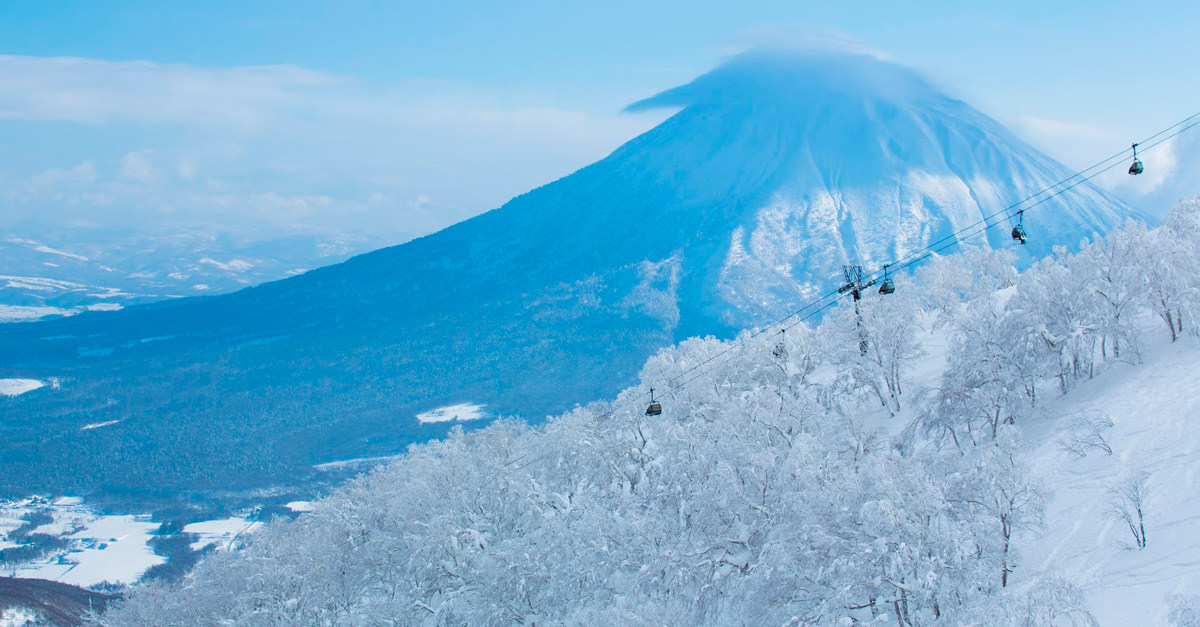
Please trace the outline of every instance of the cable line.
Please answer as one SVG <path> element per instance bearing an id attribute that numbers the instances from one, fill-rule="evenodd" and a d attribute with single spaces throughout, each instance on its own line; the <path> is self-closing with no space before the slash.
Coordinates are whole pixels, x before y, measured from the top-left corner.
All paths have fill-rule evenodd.
<path id="1" fill-rule="evenodd" d="M 1120 165 L 1129 148 L 1122 150 L 1041 190 L 984 217 L 896 260 L 886 264 L 882 269 L 865 276 L 863 281 L 873 281 L 878 278 L 889 277 L 889 273 L 905 269 L 1000 224 L 992 220 L 1002 215 L 1011 220 L 1014 209 L 1020 214 L 1037 207 Z M 812 318 L 838 303 L 845 294 L 835 289 L 765 326 L 752 331 L 715 353 L 668 379 L 665 386 L 668 392 L 675 393 L 705 373 L 701 372 L 689 378 L 685 377 L 728 355 L 734 350 L 745 346 L 746 342 L 776 328 L 784 332 Z M 1200 124 L 1200 110 L 1134 144 L 1144 153 Z M 792 318 L 797 318 L 794 322 L 788 323 Z"/>

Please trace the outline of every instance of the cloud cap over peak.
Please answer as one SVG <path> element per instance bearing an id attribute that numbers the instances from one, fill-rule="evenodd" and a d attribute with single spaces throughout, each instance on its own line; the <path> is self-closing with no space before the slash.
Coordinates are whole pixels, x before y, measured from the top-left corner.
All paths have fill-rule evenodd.
<path id="1" fill-rule="evenodd" d="M 906 67 L 866 54 L 824 51 L 772 49 L 755 49 L 738 55 L 719 67 L 684 85 L 670 89 L 625 107 L 627 112 L 640 112 L 654 109 L 708 105 L 803 104 L 834 99 L 886 100 L 895 103 L 945 98 L 916 72 Z"/>

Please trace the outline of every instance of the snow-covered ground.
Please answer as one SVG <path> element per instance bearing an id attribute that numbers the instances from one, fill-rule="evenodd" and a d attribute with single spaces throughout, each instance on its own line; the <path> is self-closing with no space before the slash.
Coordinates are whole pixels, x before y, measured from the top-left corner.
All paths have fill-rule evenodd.
<path id="1" fill-rule="evenodd" d="M 369 457 L 340 460 L 314 465 L 313 468 L 322 471 L 337 471 L 357 467 L 368 467 L 396 459 L 398 456 L 379 456 L 377 457 Z"/>
<path id="2" fill-rule="evenodd" d="M 85 425 L 80 429 L 86 431 L 113 425 L 122 422 L 119 420 L 110 420 L 94 423 L 90 423 Z"/>
<path id="3" fill-rule="evenodd" d="M 473 421 L 488 417 L 484 410 L 484 405 L 471 403 L 462 403 L 441 407 L 417 414 L 416 418 L 422 423 L 435 423 L 455 421 L 460 422 Z"/>
<path id="4" fill-rule="evenodd" d="M 64 536 L 72 541 L 68 551 L 54 556 L 48 560 L 16 568 L 16 576 L 52 580 L 85 587 L 105 582 L 118 583 L 133 583 L 150 567 L 165 561 L 163 557 L 156 554 L 147 542 L 160 524 L 149 521 L 148 517 L 124 515 L 120 516 L 103 516 L 80 522 L 82 529 Z"/>
<path id="5" fill-rule="evenodd" d="M 148 516 L 102 515 L 89 508 L 79 498 L 61 498 L 51 502 L 35 497 L 0 504 L 0 547 L 13 547 L 21 545 L 21 540 L 9 537 L 12 531 L 25 523 L 25 519 L 37 512 L 50 514 L 51 520 L 37 526 L 30 532 L 62 538 L 68 541 L 66 548 L 53 551 L 34 561 L 6 564 L 6 574 L 21 577 L 47 579 L 85 587 L 105 582 L 120 583 L 134 583 L 149 567 L 163 562 L 164 558 L 154 553 L 147 541 L 160 524 L 151 522 Z"/>
<path id="6" fill-rule="evenodd" d="M 232 549 L 239 538 L 258 529 L 263 524 L 252 518 L 232 517 L 225 519 L 197 522 L 186 525 L 183 530 L 186 533 L 196 534 L 200 537 L 191 544 L 193 550 L 201 550 L 210 546 L 220 550 Z"/>
<path id="7" fill-rule="evenodd" d="M 0 323 L 13 322 L 25 322 L 37 320 L 46 317 L 60 315 L 72 315 L 77 312 L 73 310 L 49 306 L 31 306 L 9 305 L 0 304 Z"/>
<path id="8" fill-rule="evenodd" d="M 1040 534 L 1019 541 L 1022 559 L 1012 578 L 1016 587 L 1044 576 L 1062 577 L 1081 587 L 1087 596 L 1087 606 L 1103 627 L 1167 625 L 1173 595 L 1195 595 L 1200 589 L 1200 341 L 1187 336 L 1172 344 L 1154 320 L 1144 320 L 1142 363 L 1120 363 L 1063 396 L 1046 402 L 1024 428 L 1026 440 L 1037 446 L 1029 452 L 1029 471 L 1043 484 L 1047 503 L 1045 525 Z M 911 390 L 934 388 L 947 365 L 947 338 L 931 328 L 927 317 L 918 337 L 922 352 L 905 377 Z M 1138 549 L 1130 529 L 1117 513 L 1118 491 L 1144 472 L 1146 479 L 1145 520 L 1146 548 Z M 1066 449 L 1065 443 L 1078 435 L 1082 416 L 1112 421 L 1100 434 L 1112 453 L 1093 447 L 1083 457 Z M 881 411 L 866 412 L 862 418 L 868 426 L 896 434 L 915 413 L 911 402 L 894 418 Z M 1004 299 L 1011 295 L 1011 289 L 1000 294 Z"/>
<path id="9" fill-rule="evenodd" d="M 126 584 L 133 584 L 151 567 L 165 562 L 165 558 L 155 553 L 149 542 L 161 525 L 144 515 L 103 515 L 90 508 L 78 497 L 65 497 L 53 501 L 32 497 L 16 501 L 0 502 L 0 550 L 21 546 L 21 539 L 10 538 L 11 532 L 24 524 L 27 518 L 38 512 L 50 514 L 52 520 L 37 526 L 31 533 L 48 535 L 68 540 L 66 548 L 53 551 L 35 560 L 26 562 L 5 564 L 4 575 L 31 578 L 45 579 L 86 587 L 106 582 Z M 185 525 L 184 532 L 199 536 L 192 546 L 196 551 L 212 545 L 221 550 L 227 548 L 239 538 L 261 527 L 252 513 L 244 517 L 198 522 Z"/>
<path id="10" fill-rule="evenodd" d="M 17 396 L 43 387 L 47 384 L 42 381 L 34 379 L 0 379 L 0 395 L 9 396 Z"/>
<path id="11" fill-rule="evenodd" d="M 1195 594 L 1200 588 L 1200 366 L 1200 343 L 1189 337 L 1172 344 L 1155 334 L 1156 343 L 1144 348 L 1145 363 L 1119 366 L 1084 384 L 1044 409 L 1055 420 L 1029 428 L 1029 439 L 1040 444 L 1033 454 L 1031 470 L 1049 489 L 1044 536 L 1025 544 L 1023 564 L 1029 575 L 1045 573 L 1068 577 L 1087 593 L 1091 610 L 1104 626 L 1167 625 L 1168 597 L 1177 594 Z M 1118 500 L 1117 491 L 1138 474 L 1146 472 L 1145 525 L 1146 547 L 1138 550 L 1129 527 L 1113 512 Z M 1076 416 L 1103 413 L 1113 424 L 1100 433 L 1113 453 L 1094 448 L 1085 458 L 1066 451 L 1059 440 L 1069 435 Z"/>
<path id="12" fill-rule="evenodd" d="M 37 617 L 32 611 L 27 608 L 7 608 L 0 611 L 0 627 L 27 627 L 27 625 L 33 624 Z"/>
<path id="13" fill-rule="evenodd" d="M 334 263 L 352 254 L 394 243 L 393 238 L 374 234 L 366 236 L 325 232 L 304 236 L 271 234 L 267 239 L 247 233 L 217 235 L 207 227 L 178 225 L 157 232 L 139 231 L 97 233 L 94 229 L 55 229 L 0 237 L 0 322 L 31 321 L 50 316 L 68 316 L 87 311 L 112 311 L 133 304 L 201 293 L 226 292 L 295 273 L 297 267 L 308 268 Z"/>

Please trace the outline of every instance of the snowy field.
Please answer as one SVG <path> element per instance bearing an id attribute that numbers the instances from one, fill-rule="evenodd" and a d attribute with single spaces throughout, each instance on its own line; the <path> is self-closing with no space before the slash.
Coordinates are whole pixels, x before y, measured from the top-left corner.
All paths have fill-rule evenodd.
<path id="1" fill-rule="evenodd" d="M 34 514 L 48 514 L 51 519 L 30 530 L 26 535 L 43 534 L 66 540 L 66 548 L 52 551 L 33 561 L 6 564 L 6 574 L 19 577 L 47 579 L 87 587 L 105 582 L 118 583 L 133 583 L 150 567 L 165 560 L 155 554 L 148 544 L 151 534 L 160 526 L 144 516 L 107 516 L 96 513 L 76 498 L 63 498 L 50 502 L 35 497 L 0 504 L 0 547 L 11 548 L 22 544 L 22 539 L 9 537 L 12 532 Z"/>
<path id="2" fill-rule="evenodd" d="M 30 322 L 53 316 L 70 316 L 85 311 L 116 311 L 124 308 L 120 303 L 102 302 L 69 309 L 50 306 L 28 306 L 0 304 L 0 323 L 19 322 Z M 101 298 L 108 297 L 108 295 L 92 295 Z"/>
<path id="3" fill-rule="evenodd" d="M 238 540 L 246 534 L 252 533 L 263 524 L 252 518 L 231 517 L 226 519 L 197 522 L 186 525 L 183 530 L 186 533 L 195 534 L 200 537 L 192 543 L 192 549 L 198 551 L 211 546 L 218 550 L 228 550 L 235 547 Z"/>
<path id="4" fill-rule="evenodd" d="M 0 379 L 0 395 L 7 396 L 17 396 L 43 387 L 47 384 L 42 381 L 34 379 Z"/>
<path id="5" fill-rule="evenodd" d="M 485 405 L 469 403 L 458 404 L 441 407 L 425 412 L 417 414 L 416 418 L 420 423 L 463 422 L 479 420 L 489 416 L 484 411 Z"/>
<path id="6" fill-rule="evenodd" d="M 33 321 L 46 317 L 58 315 L 71 315 L 78 312 L 72 310 L 48 306 L 32 306 L 6 305 L 0 304 L 0 323 Z"/>
<path id="7" fill-rule="evenodd" d="M 36 497 L 0 503 L 0 550 L 22 546 L 24 538 L 13 538 L 9 535 L 36 514 L 47 515 L 51 518 L 23 535 L 42 534 L 66 540 L 66 546 L 29 561 L 5 564 L 3 575 L 44 579 L 85 587 L 104 583 L 133 584 L 151 567 L 165 562 L 165 558 L 155 553 L 149 542 L 161 525 L 145 515 L 103 515 L 90 508 L 80 498 L 66 497 L 51 501 Z M 249 513 L 246 517 L 197 522 L 186 525 L 183 532 L 198 536 L 191 546 L 196 551 L 211 546 L 222 551 L 261 526 Z"/>
<path id="8" fill-rule="evenodd" d="M 340 460 L 314 465 L 313 468 L 322 471 L 340 471 L 359 467 L 366 468 L 397 459 L 398 456 L 379 456 L 377 457 L 369 457 Z"/>
<path id="9" fill-rule="evenodd" d="M 151 534 L 160 526 L 145 517 L 127 516 L 101 516 L 90 519 L 80 518 L 72 522 L 79 525 L 78 531 L 61 535 L 71 541 L 69 549 L 42 561 L 20 566 L 15 570 L 18 577 L 46 579 L 86 587 L 106 582 L 128 584 L 134 582 L 149 568 L 166 560 L 156 554 L 148 544 Z M 52 533 L 39 528 L 39 532 Z"/>

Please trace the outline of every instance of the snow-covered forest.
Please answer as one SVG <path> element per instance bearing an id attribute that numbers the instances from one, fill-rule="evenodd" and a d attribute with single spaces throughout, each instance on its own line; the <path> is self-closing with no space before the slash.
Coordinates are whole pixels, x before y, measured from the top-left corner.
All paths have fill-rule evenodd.
<path id="1" fill-rule="evenodd" d="M 898 277 L 895 295 L 867 294 L 856 309 L 845 301 L 814 323 L 721 341 L 696 337 L 657 354 L 643 368 L 640 385 L 609 401 L 581 407 L 534 428 L 515 418 L 410 449 L 405 457 L 341 487 L 295 521 L 271 523 L 237 550 L 212 554 L 179 584 L 147 583 L 91 624 L 108 626 L 221 625 L 774 625 L 1094 625 L 1084 593 L 1070 579 L 1023 568 L 1023 547 L 1043 533 L 1047 491 L 1026 460 L 1036 442 L 1027 425 L 1043 419 L 1056 400 L 1120 364 L 1140 364 L 1149 341 L 1193 342 L 1200 331 L 1200 210 L 1199 199 L 1184 202 L 1154 231 L 1136 223 L 1041 261 L 1019 275 L 1008 252 L 978 249 L 932 260 L 910 277 Z M 1135 550 L 1151 542 L 1143 516 L 1144 483 L 1135 478 L 1115 492 L 1123 497 L 1114 516 Z M 1078 429 L 1061 447 L 1079 457 L 1111 454 L 1103 414 L 1073 417 Z M 1182 595 L 1166 611 L 1175 625 L 1198 625 L 1200 600 Z M 649 387 L 657 388 L 663 414 L 645 416 Z"/>

